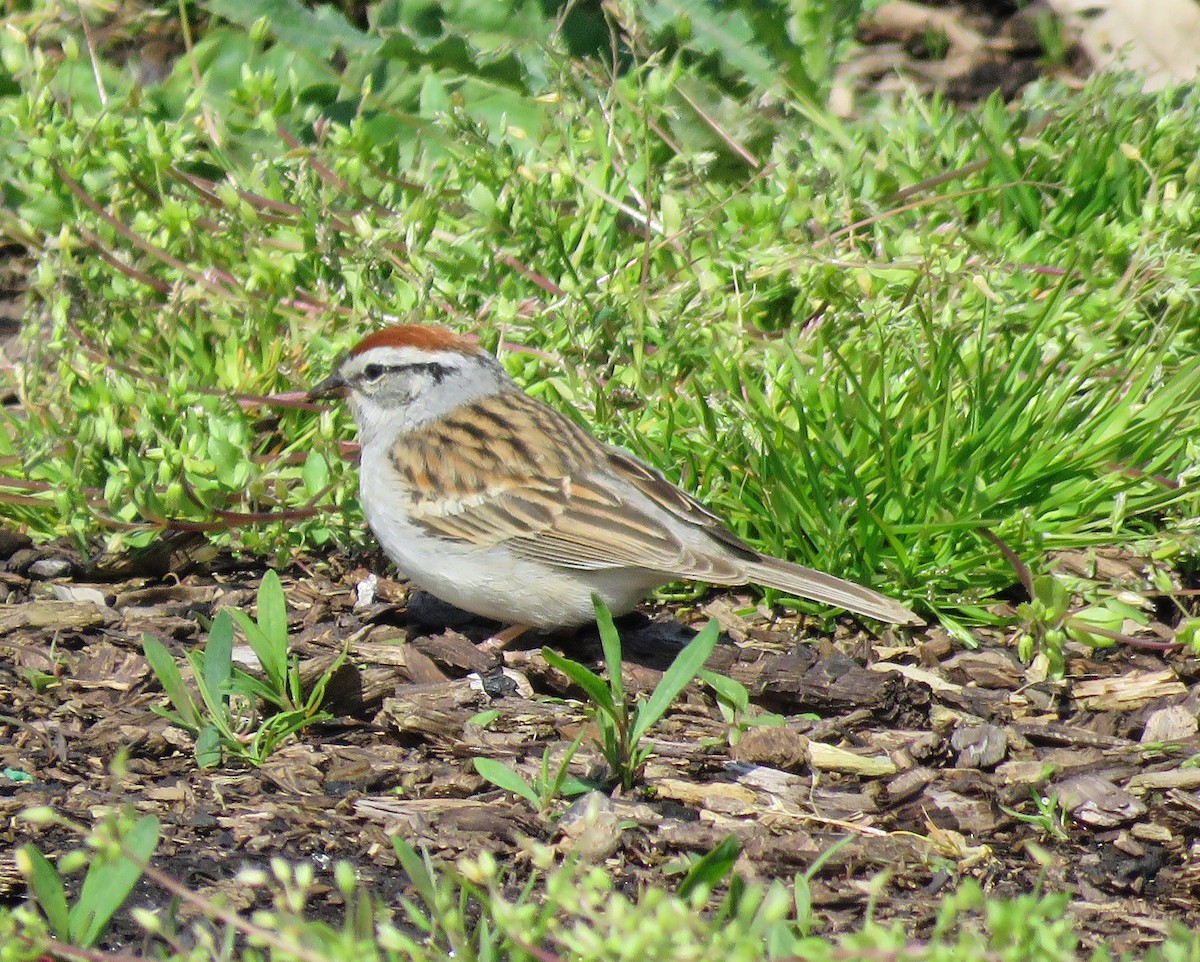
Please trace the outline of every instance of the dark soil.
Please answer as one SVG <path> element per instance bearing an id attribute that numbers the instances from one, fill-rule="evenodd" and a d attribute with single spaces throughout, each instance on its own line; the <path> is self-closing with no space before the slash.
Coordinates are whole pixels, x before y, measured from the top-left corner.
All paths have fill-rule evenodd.
<path id="1" fill-rule="evenodd" d="M 839 70 L 834 106 L 852 115 L 852 94 L 864 91 L 897 92 L 909 89 L 944 95 L 950 102 L 971 106 L 998 92 L 1007 101 L 1018 97 L 1028 84 L 1048 75 L 1069 83 L 1082 82 L 1092 68 L 1071 30 L 1062 26 L 1044 0 L 1009 2 L 1002 0 L 933 0 L 929 2 L 884 3 L 871 12 L 862 20 L 857 37 L 863 45 Z"/>
<path id="2" fill-rule="evenodd" d="M 627 686 L 650 691 L 676 651 L 710 613 L 727 631 L 709 666 L 744 683 L 758 707 L 785 715 L 786 726 L 749 728 L 735 745 L 709 690 L 692 686 L 654 733 L 657 747 L 641 786 L 613 800 L 589 832 L 570 834 L 475 774 L 474 757 L 501 759 L 532 777 L 547 745 L 562 751 L 588 722 L 577 704 L 545 700 L 582 697 L 541 657 L 540 638 L 495 657 L 476 647 L 495 627 L 380 579 L 373 603 L 355 606 L 369 568 L 337 557 L 298 564 L 283 574 L 296 651 L 314 677 L 348 644 L 351 655 L 328 692 L 336 722 L 306 731 L 258 770 L 236 761 L 208 771 L 197 769 L 190 738 L 150 710 L 166 701 L 141 653 L 142 632 L 152 633 L 179 654 L 205 640 L 197 620 L 228 604 L 251 610 L 263 568 L 219 558 L 193 573 L 127 572 L 117 579 L 85 574 L 71 551 L 9 537 L 0 555 L 7 602 L 0 606 L 0 673 L 3 854 L 0 894 L 12 901 L 24 896 L 11 851 L 30 840 L 52 856 L 79 844 L 65 831 L 39 831 L 18 817 L 28 806 L 49 805 L 86 825 L 120 805 L 159 817 L 164 837 L 154 863 L 202 895 L 221 891 L 234 907 L 251 908 L 254 896 L 234 876 L 275 856 L 312 861 L 331 890 L 312 911 L 340 912 L 330 865 L 347 859 L 390 905 L 406 884 L 388 837 L 395 833 L 445 859 L 488 849 L 507 859 L 531 838 L 582 852 L 632 883 L 676 885 L 663 869 L 684 853 L 706 852 L 731 833 L 742 843 L 738 871 L 752 879 L 789 878 L 846 838 L 815 879 L 816 911 L 833 930 L 858 926 L 871 900 L 875 919 L 900 918 L 917 938 L 932 925 L 941 891 L 970 876 L 997 898 L 1039 890 L 1072 892 L 1072 911 L 1087 944 L 1139 950 L 1200 910 L 1199 658 L 1126 649 L 1071 652 L 1067 681 L 1048 680 L 1018 663 L 1005 636 L 980 631 L 978 650 L 962 650 L 939 628 L 875 637 L 846 621 L 832 634 L 796 616 L 737 615 L 748 599 L 714 594 L 703 607 L 652 608 L 624 620 Z M 595 630 L 549 641 L 569 656 L 598 664 Z M 1021 820 L 1037 813 L 1034 796 L 1057 797 L 1067 813 L 1058 824 Z M 602 759 L 585 740 L 572 773 L 603 778 Z M 165 906 L 171 897 L 144 880 L 129 904 Z M 115 946 L 143 942 L 139 930 L 122 914 L 109 941 Z M 1135 571 L 1138 560 L 1114 556 L 1104 562 L 1115 577 Z M 485 708 L 499 713 L 486 728 L 470 723 Z"/>

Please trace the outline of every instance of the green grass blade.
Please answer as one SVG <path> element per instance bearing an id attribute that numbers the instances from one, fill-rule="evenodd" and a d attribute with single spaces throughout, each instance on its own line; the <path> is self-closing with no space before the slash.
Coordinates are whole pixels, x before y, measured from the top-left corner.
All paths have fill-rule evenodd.
<path id="1" fill-rule="evenodd" d="M 438 912 L 437 895 L 437 881 L 426 859 L 405 840 L 398 835 L 393 837 L 393 847 L 404 871 L 408 876 L 418 894 L 430 912 Z"/>
<path id="2" fill-rule="evenodd" d="M 193 672 L 206 713 L 202 718 L 202 727 L 216 726 L 225 738 L 232 739 L 231 716 L 228 701 L 225 695 L 209 689 L 205 680 L 205 652 L 191 649 L 186 655 Z"/>
<path id="3" fill-rule="evenodd" d="M 289 700 L 283 697 L 269 685 L 258 678 L 240 669 L 233 669 L 230 685 L 232 690 L 250 698 L 257 698 L 280 709 L 286 709 L 290 707 Z"/>
<path id="4" fill-rule="evenodd" d="M 245 635 L 247 642 L 254 652 L 271 687 L 282 696 L 287 694 L 287 679 L 286 650 L 281 658 L 272 640 L 268 638 L 256 621 L 244 612 L 235 608 L 222 609 L 227 611 Z"/>
<path id="5" fill-rule="evenodd" d="M 1020 149 L 1019 141 L 1005 127 L 1007 115 L 1007 109 L 998 96 L 993 95 L 979 110 L 971 113 L 968 118 L 978 133 L 980 142 L 989 156 L 994 167 L 1009 184 L 1005 189 L 1005 195 L 1014 205 L 1026 228 L 1031 231 L 1035 230 L 1041 225 L 1044 215 L 1043 206 L 1034 187 L 1025 182 L 1024 172 L 1019 165 Z M 1012 157 L 1005 147 L 1011 145 Z"/>
<path id="6" fill-rule="evenodd" d="M 680 898 L 686 899 L 700 887 L 710 892 L 723 882 L 732 869 L 740 852 L 740 845 L 735 835 L 730 835 L 693 864 L 678 887 L 677 893 Z"/>
<path id="7" fill-rule="evenodd" d="M 154 713 L 165 719 L 172 724 L 194 735 L 198 731 L 195 727 L 191 725 L 175 712 L 157 705 L 151 705 L 150 710 Z"/>
<path id="8" fill-rule="evenodd" d="M 684 688 L 694 679 L 711 654 L 719 638 L 720 627 L 716 621 L 712 619 L 679 654 L 664 674 L 648 700 L 638 706 L 631 735 L 631 743 L 636 745 L 652 725 L 660 719 Z"/>
<path id="9" fill-rule="evenodd" d="M 581 664 L 567 658 L 548 648 L 543 648 L 542 653 L 548 664 L 564 673 L 587 694 L 596 709 L 615 720 L 617 715 L 617 707 L 614 702 L 612 693 L 604 680 Z"/>
<path id="10" fill-rule="evenodd" d="M 608 684 L 612 692 L 612 701 L 617 705 L 623 704 L 625 699 L 622 674 L 622 653 L 620 637 L 610 611 L 598 595 L 594 594 L 592 598 L 606 666 L 609 676 Z"/>

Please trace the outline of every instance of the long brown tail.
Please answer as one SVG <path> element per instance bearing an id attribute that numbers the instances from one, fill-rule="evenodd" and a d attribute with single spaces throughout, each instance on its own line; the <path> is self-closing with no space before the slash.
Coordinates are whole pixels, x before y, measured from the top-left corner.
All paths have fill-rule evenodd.
<path id="1" fill-rule="evenodd" d="M 860 585 L 828 574 L 779 559 L 765 557 L 760 561 L 746 566 L 748 581 L 845 609 L 858 614 L 889 623 L 902 624 L 914 624 L 923 622 L 914 612 L 895 601 Z"/>

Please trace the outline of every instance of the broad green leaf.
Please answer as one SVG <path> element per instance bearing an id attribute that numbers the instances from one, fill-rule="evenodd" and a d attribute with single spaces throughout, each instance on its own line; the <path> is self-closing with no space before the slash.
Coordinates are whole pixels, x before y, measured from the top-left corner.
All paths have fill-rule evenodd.
<path id="1" fill-rule="evenodd" d="M 741 11 L 701 0 L 652 0 L 637 4 L 651 26 L 660 30 L 674 22 L 688 24 L 688 46 L 702 53 L 715 56 L 721 64 L 734 68 L 757 86 L 765 90 L 777 89 L 782 75 L 778 65 L 757 41 L 749 24 Z"/>
<path id="2" fill-rule="evenodd" d="M 1174 639 L 1177 643 L 1187 646 L 1194 655 L 1200 655 L 1200 619 L 1193 618 L 1184 620 L 1177 628 Z"/>
<path id="3" fill-rule="evenodd" d="M 744 711 L 749 705 L 749 694 L 744 685 L 734 679 L 706 669 L 701 669 L 698 673 L 698 677 L 706 684 L 714 690 L 718 697 L 740 711 Z"/>
<path id="4" fill-rule="evenodd" d="M 228 694 L 232 668 L 232 653 L 234 632 L 232 620 L 225 609 L 217 613 L 212 623 L 204 650 L 203 667 L 203 681 L 213 699 L 228 705 Z"/>
<path id="5" fill-rule="evenodd" d="M 25 845 L 19 851 L 17 862 L 38 906 L 45 917 L 54 936 L 61 941 L 69 941 L 69 910 L 62 881 L 56 869 L 34 845 Z"/>
<path id="6" fill-rule="evenodd" d="M 1047 618 L 1054 622 L 1061 619 L 1065 614 L 1069 606 L 1069 595 L 1062 580 L 1051 575 L 1043 575 L 1034 579 L 1034 596 L 1044 606 Z"/>
<path id="7" fill-rule="evenodd" d="M 329 466 L 325 456 L 314 449 L 308 453 L 302 471 L 302 477 L 306 490 L 310 497 L 314 497 L 322 491 L 330 483 L 330 475 Z"/>
<path id="8" fill-rule="evenodd" d="M 500 712 L 496 709 L 486 709 L 477 713 L 467 720 L 467 724 L 482 728 L 487 728 L 500 716 Z"/>
<path id="9" fill-rule="evenodd" d="M 539 808 L 541 803 L 535 790 L 516 771 L 504 764 L 488 758 L 476 757 L 473 761 L 474 766 L 479 775 L 489 782 L 504 790 L 519 796 L 530 802 L 535 808 Z"/>
<path id="10" fill-rule="evenodd" d="M 288 638 L 288 626 L 286 600 L 279 577 L 276 571 L 269 569 L 264 576 L 258 592 L 257 603 L 257 622 L 268 640 L 277 645 L 283 656 L 276 659 L 281 663 L 286 665 L 286 646 Z"/>
<path id="11" fill-rule="evenodd" d="M 139 819 L 122 839 L 122 854 L 111 860 L 101 858 L 89 868 L 76 903 L 69 911 L 69 932 L 73 943 L 85 948 L 95 945 L 106 929 L 113 915 L 123 904 L 142 874 L 142 867 L 134 860 L 149 861 L 159 841 L 159 823 L 153 816 L 147 815 Z"/>
<path id="12" fill-rule="evenodd" d="M 322 60 L 330 58 L 340 47 L 356 59 L 369 58 L 378 50 L 381 41 L 357 29 L 334 7 L 327 6 L 310 9 L 296 0 L 208 0 L 206 6 L 214 14 L 251 29 L 260 18 L 267 23 L 271 31 L 283 45 L 308 53 Z"/>
<path id="13" fill-rule="evenodd" d="M 185 683 L 174 658 L 162 643 L 148 634 L 143 634 L 143 652 L 153 672 L 174 706 L 185 727 L 194 731 L 203 726 L 204 720 L 189 689 Z"/>
<path id="14" fill-rule="evenodd" d="M 194 749 L 194 754 L 199 768 L 215 768 L 221 763 L 223 756 L 221 733 L 215 725 L 207 725 L 197 733 Z"/>
<path id="15" fill-rule="evenodd" d="M 602 786 L 595 782 L 582 780 L 570 775 L 560 783 L 557 788 L 558 794 L 565 798 L 573 798 L 586 792 L 600 789 Z"/>

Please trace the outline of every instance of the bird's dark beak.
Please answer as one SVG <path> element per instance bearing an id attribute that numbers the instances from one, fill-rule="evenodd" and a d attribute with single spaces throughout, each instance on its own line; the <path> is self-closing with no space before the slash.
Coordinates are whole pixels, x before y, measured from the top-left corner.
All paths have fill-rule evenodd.
<path id="1" fill-rule="evenodd" d="M 348 392 L 348 386 L 340 374 L 335 372 L 308 391 L 306 401 L 314 401 L 329 398 L 344 398 Z"/>

